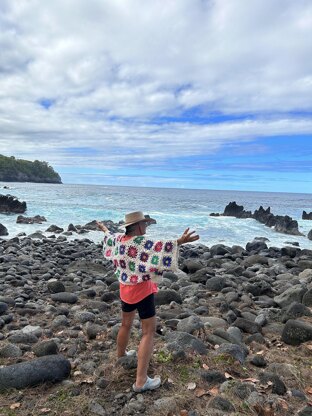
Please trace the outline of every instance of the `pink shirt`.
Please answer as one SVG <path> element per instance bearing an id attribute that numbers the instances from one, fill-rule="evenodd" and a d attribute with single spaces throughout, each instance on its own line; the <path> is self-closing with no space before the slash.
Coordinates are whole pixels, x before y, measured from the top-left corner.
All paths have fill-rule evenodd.
<path id="1" fill-rule="evenodd" d="M 130 304 L 134 304 L 139 302 L 148 296 L 153 293 L 158 293 L 158 288 L 156 283 L 150 280 L 141 282 L 135 285 L 125 285 L 120 282 L 120 297 L 123 302 Z M 130 239 L 131 235 L 122 237 L 122 241 L 126 241 Z"/>

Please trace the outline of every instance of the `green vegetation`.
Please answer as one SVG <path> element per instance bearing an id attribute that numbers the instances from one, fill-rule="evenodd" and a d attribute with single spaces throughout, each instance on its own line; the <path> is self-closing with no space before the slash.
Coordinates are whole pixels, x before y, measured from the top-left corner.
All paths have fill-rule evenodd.
<path id="1" fill-rule="evenodd" d="M 37 160 L 33 162 L 21 159 L 15 159 L 15 156 L 7 157 L 0 154 L 0 181 L 7 182 L 25 182 L 48 183 L 62 183 L 61 178 L 57 172 L 46 162 L 41 162 Z"/>

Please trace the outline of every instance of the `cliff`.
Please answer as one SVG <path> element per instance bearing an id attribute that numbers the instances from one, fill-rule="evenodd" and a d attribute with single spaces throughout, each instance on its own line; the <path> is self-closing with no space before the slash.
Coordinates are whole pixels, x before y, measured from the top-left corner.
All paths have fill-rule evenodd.
<path id="1" fill-rule="evenodd" d="M 37 160 L 33 162 L 27 160 L 19 159 L 15 159 L 15 156 L 7 157 L 0 154 L 0 181 L 5 182 L 25 182 L 48 183 L 56 183 L 60 184 L 62 183 L 60 175 L 46 162 L 41 162 Z"/>

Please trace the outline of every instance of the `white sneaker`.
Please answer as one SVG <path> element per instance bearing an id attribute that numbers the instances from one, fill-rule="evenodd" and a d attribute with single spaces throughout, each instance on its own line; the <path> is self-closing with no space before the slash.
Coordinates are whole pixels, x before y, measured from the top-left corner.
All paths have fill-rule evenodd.
<path id="1" fill-rule="evenodd" d="M 139 393 L 141 393 L 148 390 L 153 390 L 158 388 L 161 384 L 161 379 L 159 378 L 155 378 L 153 379 L 149 377 L 147 377 L 147 379 L 144 385 L 140 388 L 136 387 L 135 382 L 132 387 L 134 392 Z"/>
<path id="2" fill-rule="evenodd" d="M 127 353 L 124 355 L 129 356 L 135 356 L 136 354 L 136 350 L 130 350 L 125 352 Z"/>

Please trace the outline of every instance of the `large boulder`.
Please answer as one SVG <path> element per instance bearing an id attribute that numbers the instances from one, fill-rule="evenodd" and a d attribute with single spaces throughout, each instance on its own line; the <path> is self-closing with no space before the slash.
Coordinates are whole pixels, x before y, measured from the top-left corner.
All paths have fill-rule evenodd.
<path id="1" fill-rule="evenodd" d="M 45 356 L 29 361 L 11 365 L 0 368 L 0 391 L 4 391 L 13 388 L 20 389 L 37 385 L 46 382 L 57 382 L 67 378 L 70 374 L 71 368 L 70 362 L 62 356 L 58 355 L 51 356 Z"/>
<path id="2" fill-rule="evenodd" d="M 294 320 L 288 320 L 283 330 L 281 340 L 287 344 L 294 345 L 299 345 L 302 343 L 312 340 L 312 325 L 302 321 Z"/>
<path id="3" fill-rule="evenodd" d="M 15 197 L 11 195 L 6 195 L 0 194 L 0 213 L 23 213 L 26 211 L 27 207 L 26 202 L 21 202 Z"/>
<path id="4" fill-rule="evenodd" d="M 282 293 L 279 295 L 274 297 L 274 302 L 275 302 L 282 308 L 287 307 L 293 302 L 295 302 L 302 303 L 302 299 L 306 291 L 306 287 L 305 289 L 302 285 L 296 285 L 287 289 Z"/>
<path id="5" fill-rule="evenodd" d="M 8 231 L 6 227 L 0 223 L 0 236 L 4 236 L 8 235 Z"/>

